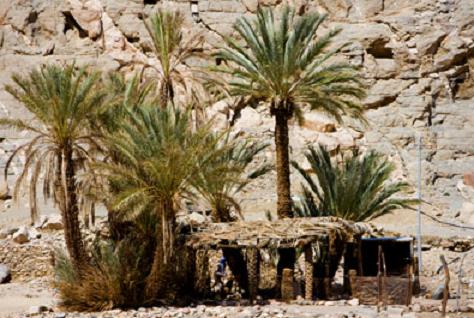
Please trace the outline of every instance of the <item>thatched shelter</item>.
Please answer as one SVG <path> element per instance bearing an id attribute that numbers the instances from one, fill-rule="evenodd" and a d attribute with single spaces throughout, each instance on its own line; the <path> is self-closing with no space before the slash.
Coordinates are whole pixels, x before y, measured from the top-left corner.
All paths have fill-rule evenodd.
<path id="1" fill-rule="evenodd" d="M 186 245 L 197 255 L 202 255 L 202 251 L 221 249 L 229 260 L 229 266 L 234 274 L 238 272 L 245 277 L 240 277 L 248 289 L 250 299 L 252 300 L 256 297 L 258 282 L 258 275 L 259 249 L 267 248 L 279 250 L 280 258 L 293 254 L 298 247 L 305 251 L 305 298 L 313 299 L 314 278 L 317 274 L 316 267 L 322 265 L 324 277 L 331 276 L 331 267 L 336 267 L 344 251 L 346 243 L 358 240 L 362 235 L 370 233 L 372 229 L 368 224 L 350 222 L 334 217 L 319 217 L 317 218 L 302 218 L 282 219 L 274 221 L 243 221 L 231 223 L 213 223 L 197 228 L 195 232 L 188 235 L 186 239 Z M 281 298 L 291 298 L 292 288 L 282 286 L 289 279 L 281 276 L 291 275 L 292 271 L 291 264 L 281 267 L 277 276 L 277 287 L 281 287 Z M 207 279 L 196 277 L 196 282 L 202 284 Z M 246 261 L 242 255 L 246 255 Z"/>

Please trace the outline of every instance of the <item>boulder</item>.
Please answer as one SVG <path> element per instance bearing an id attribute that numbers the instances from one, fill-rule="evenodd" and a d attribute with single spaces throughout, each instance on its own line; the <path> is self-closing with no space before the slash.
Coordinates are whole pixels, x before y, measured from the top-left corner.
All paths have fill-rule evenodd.
<path id="1" fill-rule="evenodd" d="M 64 228 L 62 220 L 62 217 L 58 214 L 51 214 L 53 215 L 49 215 L 46 221 L 42 226 L 41 228 L 43 229 L 50 230 L 61 230 Z"/>
<path id="2" fill-rule="evenodd" d="M 25 226 L 21 226 L 13 235 L 13 241 L 19 244 L 23 244 L 29 242 L 30 240 L 29 232 L 28 230 Z"/>
<path id="3" fill-rule="evenodd" d="M 87 32 L 88 36 L 93 39 L 95 39 L 102 34 L 101 11 L 86 9 L 72 9 L 71 14 L 77 23 L 83 30 Z"/>
<path id="4" fill-rule="evenodd" d="M 469 172 L 471 173 L 465 173 L 463 177 L 463 181 L 464 185 L 469 186 L 474 188 L 474 172 Z"/>
<path id="5" fill-rule="evenodd" d="M 420 34 L 415 37 L 416 41 L 416 46 L 418 53 L 420 57 L 424 56 L 427 54 L 435 54 L 439 47 L 441 42 L 447 34 L 444 30 L 433 30 L 428 33 Z"/>
<path id="6" fill-rule="evenodd" d="M 402 90 L 410 86 L 413 82 L 412 80 L 392 79 L 388 80 L 380 80 L 375 83 L 370 89 L 367 97 L 364 103 L 368 108 L 376 108 L 385 106 L 395 101 Z"/>
<path id="7" fill-rule="evenodd" d="M 11 272 L 9 268 L 5 265 L 4 264 L 0 264 L 0 284 L 2 284 L 9 283 L 11 280 Z"/>

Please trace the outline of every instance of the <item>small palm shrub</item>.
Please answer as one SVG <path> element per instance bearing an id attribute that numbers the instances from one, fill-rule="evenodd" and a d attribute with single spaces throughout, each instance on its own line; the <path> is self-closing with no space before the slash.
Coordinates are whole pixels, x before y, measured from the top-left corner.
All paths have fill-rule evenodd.
<path id="1" fill-rule="evenodd" d="M 374 151 L 363 154 L 356 151 L 350 156 L 343 158 L 342 163 L 338 164 L 331 160 L 329 152 L 323 147 L 309 147 L 305 156 L 311 167 L 311 174 L 304 169 L 295 161 L 291 163 L 304 178 L 302 201 L 294 208 L 299 216 L 335 216 L 354 221 L 367 221 L 388 213 L 395 209 L 407 207 L 416 202 L 415 200 L 396 197 L 396 195 L 407 190 L 408 184 L 404 182 L 391 181 L 390 177 L 395 168 L 393 164 L 387 161 L 383 155 Z"/>
<path id="2" fill-rule="evenodd" d="M 213 143 L 215 156 L 200 168 L 198 181 L 196 184 L 197 191 L 211 207 L 212 211 L 212 217 L 214 222 L 228 222 L 237 220 L 237 216 L 231 215 L 231 208 L 242 218 L 240 205 L 235 196 L 251 183 L 255 179 L 262 176 L 271 170 L 273 166 L 267 163 L 251 166 L 254 161 L 255 157 L 268 147 L 268 145 L 240 137 L 227 135 L 225 138 L 221 138 L 221 142 Z M 218 135 L 213 138 L 220 138 Z"/>
<path id="3" fill-rule="evenodd" d="M 144 305 L 146 301 L 144 292 L 146 278 L 150 271 L 153 260 L 153 253 L 156 243 L 155 238 L 155 232 L 157 220 L 153 213 L 143 213 L 131 225 L 125 237 L 119 241 L 96 239 L 93 244 L 91 251 L 91 261 L 79 275 L 69 257 L 63 251 L 57 251 L 55 269 L 56 275 L 54 285 L 59 292 L 60 306 L 70 311 L 96 311 L 109 310 L 115 308 L 135 308 Z"/>

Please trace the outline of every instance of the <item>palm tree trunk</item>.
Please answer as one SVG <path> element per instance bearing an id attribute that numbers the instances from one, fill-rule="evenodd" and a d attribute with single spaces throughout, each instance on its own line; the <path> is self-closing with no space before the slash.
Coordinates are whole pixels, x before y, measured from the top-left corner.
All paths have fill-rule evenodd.
<path id="1" fill-rule="evenodd" d="M 88 259 L 81 234 L 79 222 L 79 213 L 77 200 L 74 165 L 73 162 L 73 156 L 71 147 L 68 144 L 63 151 L 64 177 L 62 187 L 64 195 L 64 201 L 62 204 L 62 217 L 64 225 L 64 231 L 66 246 L 70 257 L 76 268 L 79 270 L 87 263 Z"/>
<path id="2" fill-rule="evenodd" d="M 290 192 L 290 181 L 289 158 L 289 147 L 288 124 L 288 111 L 284 109 L 276 109 L 274 112 L 276 122 L 275 125 L 275 135 L 276 157 L 277 187 L 277 213 L 279 218 L 289 217 L 293 217 L 292 204 Z"/>
<path id="3" fill-rule="evenodd" d="M 145 295 L 146 294 L 147 301 L 153 302 L 166 295 L 166 291 L 172 288 L 173 280 L 173 260 L 172 258 L 175 245 L 175 240 L 174 236 L 175 226 L 173 204 L 172 200 L 164 200 L 163 202 L 158 204 L 158 215 L 161 219 L 157 233 L 156 245 L 153 262 L 150 272 L 147 278 Z"/>

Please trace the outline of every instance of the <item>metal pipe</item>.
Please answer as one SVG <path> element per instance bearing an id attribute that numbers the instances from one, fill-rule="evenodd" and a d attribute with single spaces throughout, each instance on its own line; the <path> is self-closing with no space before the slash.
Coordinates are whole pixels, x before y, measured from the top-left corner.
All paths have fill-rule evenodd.
<path id="1" fill-rule="evenodd" d="M 422 264 L 421 241 L 421 136 L 418 132 L 416 135 L 417 153 L 417 161 L 418 159 L 417 166 L 417 198 L 419 201 L 417 209 L 417 244 L 418 266 L 418 271 L 420 276 L 422 272 Z"/>

